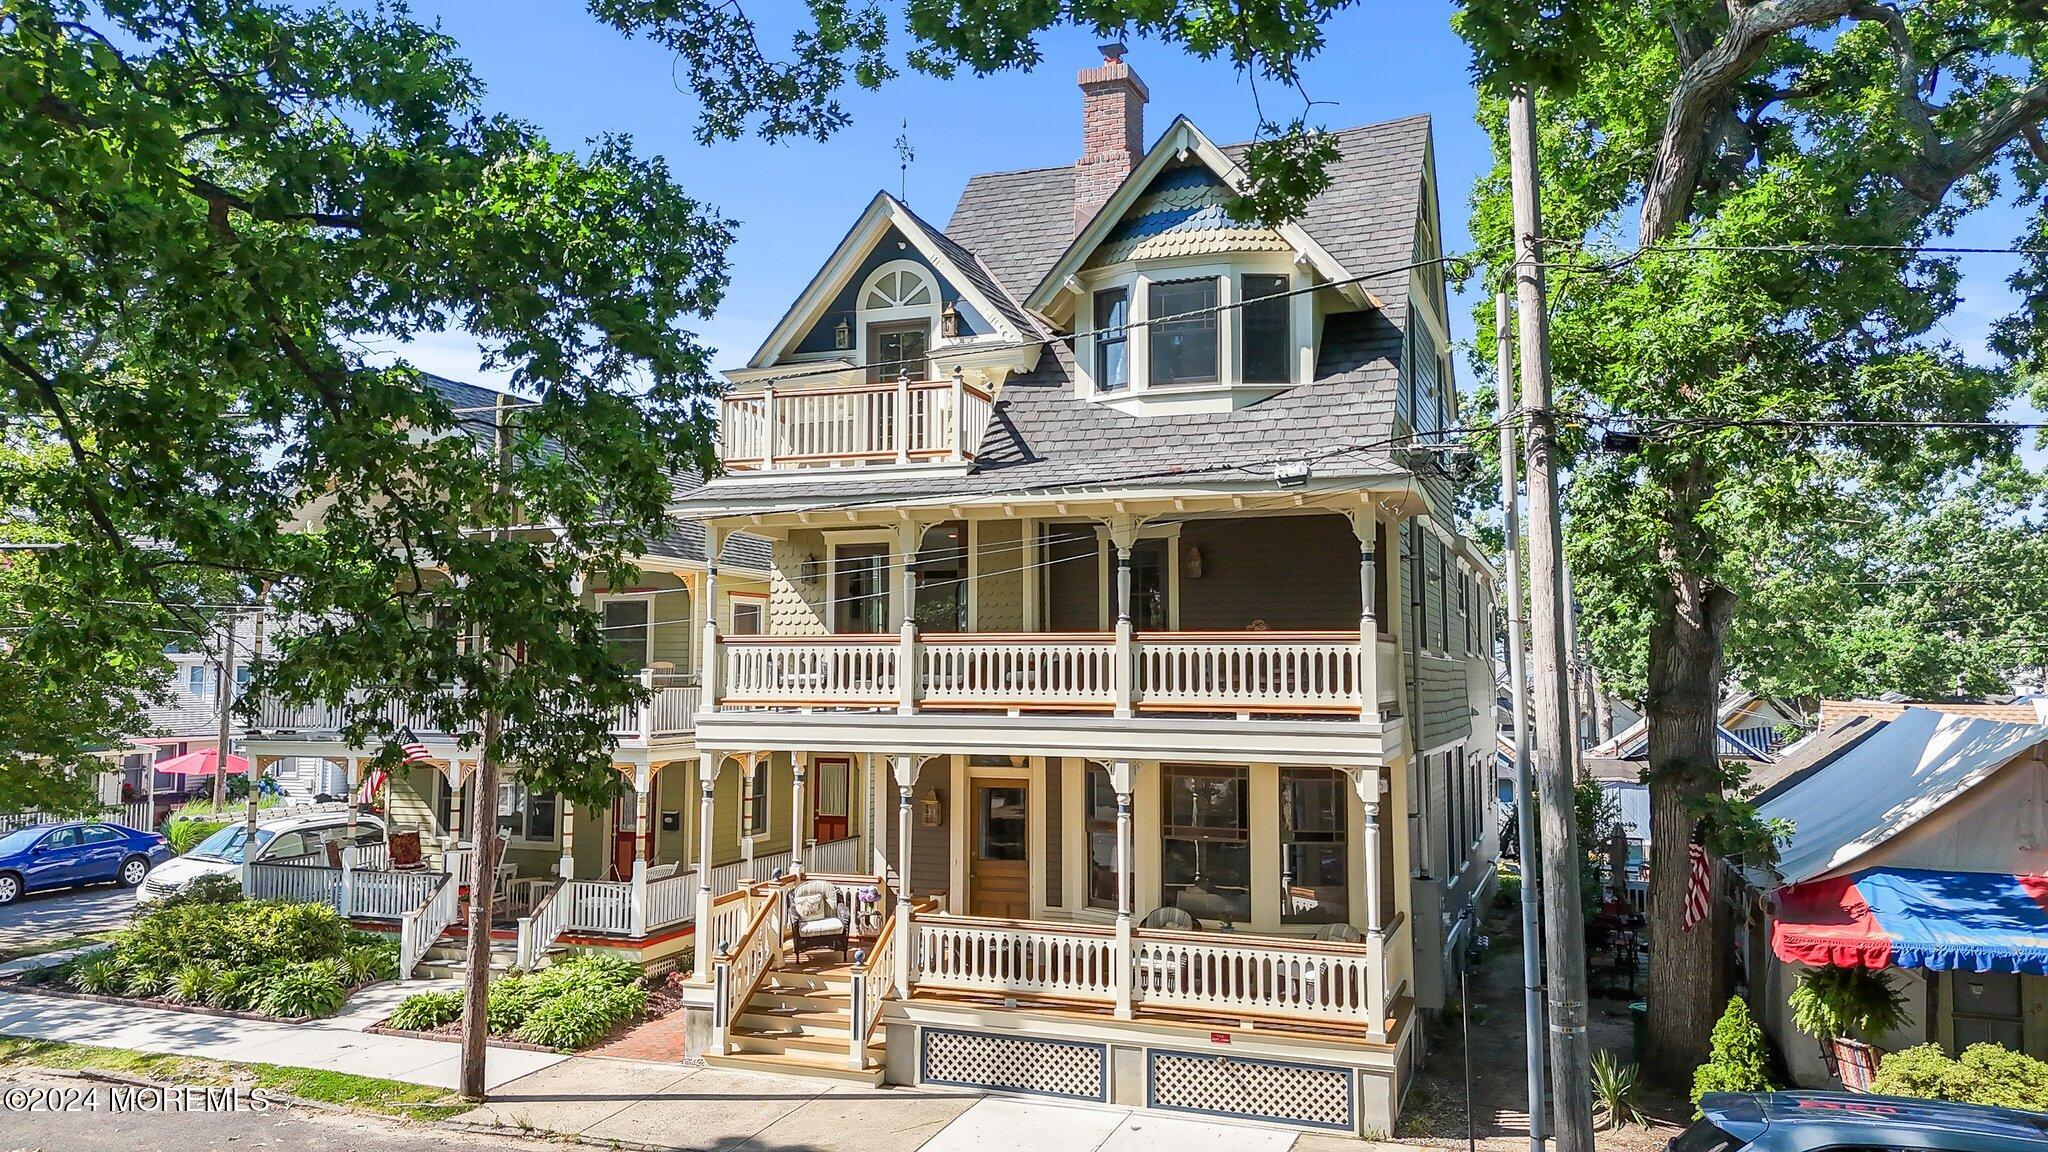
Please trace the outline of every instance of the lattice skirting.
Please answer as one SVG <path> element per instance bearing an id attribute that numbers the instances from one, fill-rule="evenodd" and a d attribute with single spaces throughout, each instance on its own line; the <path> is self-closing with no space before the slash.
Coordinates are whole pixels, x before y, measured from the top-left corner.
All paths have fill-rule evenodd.
<path id="1" fill-rule="evenodd" d="M 1278 1122 L 1343 1131 L 1354 1131 L 1357 1121 L 1354 1072 L 1343 1067 L 1188 1053 L 1154 1049 L 1147 1052 L 1146 1098 L 1147 1107 Z"/>
<path id="2" fill-rule="evenodd" d="M 954 1030 L 924 1028 L 920 1030 L 920 1078 L 922 1082 L 1107 1102 L 1109 1089 L 1107 1046 L 1077 1042 L 1017 1038 Z"/>

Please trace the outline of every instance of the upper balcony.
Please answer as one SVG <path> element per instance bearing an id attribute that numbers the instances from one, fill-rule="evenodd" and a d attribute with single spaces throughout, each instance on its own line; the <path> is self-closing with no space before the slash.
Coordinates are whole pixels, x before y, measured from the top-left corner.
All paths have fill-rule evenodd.
<path id="1" fill-rule="evenodd" d="M 622 749 L 643 749 L 665 742 L 689 738 L 701 701 L 696 677 L 658 673 L 644 668 L 638 677 L 651 694 L 646 703 L 615 709 L 610 718 L 610 730 Z M 267 694 L 259 699 L 251 737 L 261 740 L 295 743 L 338 742 L 347 723 L 366 716 L 367 694 L 357 689 L 339 706 L 320 703 L 304 705 L 288 704 Z M 456 732 L 434 718 L 433 709 L 408 703 L 387 703 L 369 714 L 377 743 L 392 739 L 404 729 L 426 743 L 459 742 L 467 732 Z M 460 690 L 448 688 L 441 693 L 452 694 Z"/>
<path id="2" fill-rule="evenodd" d="M 949 378 L 887 382 L 841 387 L 789 390 L 772 387 L 729 395 L 723 402 L 720 426 L 722 463 L 729 472 L 743 472 L 913 464 L 966 464 L 972 462 L 993 409 L 992 393 L 967 380 L 957 368 Z"/>

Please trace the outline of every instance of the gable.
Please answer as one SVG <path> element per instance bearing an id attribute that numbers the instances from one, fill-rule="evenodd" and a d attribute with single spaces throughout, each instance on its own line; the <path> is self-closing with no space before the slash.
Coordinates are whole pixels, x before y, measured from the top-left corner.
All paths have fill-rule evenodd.
<path id="1" fill-rule="evenodd" d="M 996 334 L 996 327 L 923 252 L 916 247 L 893 223 L 884 229 L 844 280 L 837 293 L 819 311 L 790 350 L 797 354 L 838 352 L 836 326 L 842 321 L 852 325 L 863 304 L 862 297 L 873 275 L 885 265 L 900 262 L 911 264 L 936 287 L 941 299 L 956 301 L 961 338 L 971 338 Z"/>
<path id="2" fill-rule="evenodd" d="M 1147 260 L 1248 251 L 1287 251 L 1290 245 L 1279 233 L 1262 225 L 1231 219 L 1226 206 L 1234 192 L 1220 177 L 1198 162 L 1167 167 L 1150 181 L 1091 255 L 1085 266 L 1096 267 L 1132 260 Z"/>

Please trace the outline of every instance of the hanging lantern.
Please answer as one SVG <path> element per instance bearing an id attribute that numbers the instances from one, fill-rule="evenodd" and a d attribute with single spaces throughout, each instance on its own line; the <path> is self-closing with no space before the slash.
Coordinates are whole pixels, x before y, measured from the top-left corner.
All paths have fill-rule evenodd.
<path id="1" fill-rule="evenodd" d="M 836 325 L 834 330 L 835 348 L 841 350 L 849 349 L 851 345 L 851 326 L 843 316 Z"/>

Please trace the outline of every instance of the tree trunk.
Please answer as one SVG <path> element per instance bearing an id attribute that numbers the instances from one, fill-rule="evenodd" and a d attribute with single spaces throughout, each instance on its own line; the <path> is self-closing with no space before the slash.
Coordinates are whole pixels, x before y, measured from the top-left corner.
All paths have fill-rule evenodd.
<path id="1" fill-rule="evenodd" d="M 1647 1071 L 1657 1080 L 1673 1085 L 1689 1084 L 1692 1070 L 1707 1057 L 1711 1032 L 1727 987 L 1731 956 L 1714 943 L 1724 935 L 1714 921 L 1723 917 L 1717 901 L 1710 901 L 1709 918 L 1688 932 L 1681 927 L 1689 878 L 1688 849 L 1696 821 L 1691 801 L 1717 790 L 1717 707 L 1725 635 L 1734 607 L 1734 595 L 1696 574 L 1674 571 L 1660 602 L 1649 640 L 1648 746 L 1651 805 L 1650 954 Z"/>
<path id="2" fill-rule="evenodd" d="M 1615 729 L 1612 702 L 1607 693 L 1604 683 L 1597 670 L 1591 670 L 1589 665 L 1589 686 L 1594 724 L 1593 738 L 1596 743 L 1603 744 L 1614 739 Z"/>
<path id="3" fill-rule="evenodd" d="M 464 1001 L 459 1089 L 464 1098 L 480 1101 L 484 1099 L 488 1034 L 487 1011 L 490 975 L 493 884 L 501 846 L 497 831 L 498 764 L 494 758 L 502 721 L 494 709 L 483 718 L 483 751 L 473 777 L 471 791 L 470 837 L 475 850 L 466 929 Z"/>

